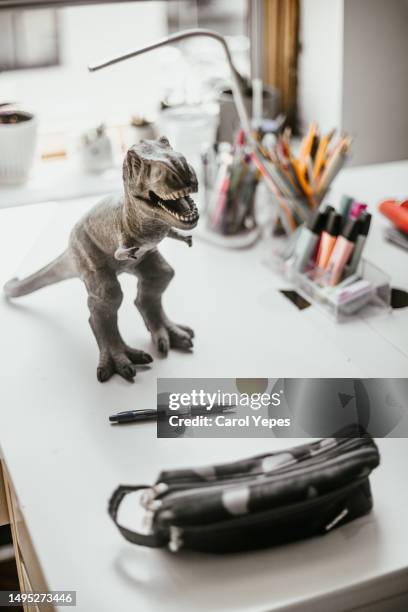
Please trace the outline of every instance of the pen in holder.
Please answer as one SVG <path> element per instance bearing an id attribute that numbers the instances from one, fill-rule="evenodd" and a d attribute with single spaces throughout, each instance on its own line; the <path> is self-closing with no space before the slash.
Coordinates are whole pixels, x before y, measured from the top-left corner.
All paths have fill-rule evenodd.
<path id="1" fill-rule="evenodd" d="M 334 130 L 325 135 L 319 135 L 317 124 L 313 122 L 310 127 L 300 146 L 299 151 L 295 151 L 291 138 L 290 130 L 286 128 L 283 133 L 275 137 L 267 135 L 261 139 L 260 134 L 258 146 L 250 153 L 254 163 L 270 191 L 270 200 L 277 213 L 277 225 L 274 230 L 281 229 L 288 236 L 302 224 L 309 221 L 312 214 L 319 206 L 327 194 L 333 180 L 345 163 L 350 148 L 351 140 L 345 134 L 336 138 Z"/>
<path id="2" fill-rule="evenodd" d="M 198 236 L 223 246 L 235 248 L 250 246 L 259 238 L 260 230 L 256 223 L 254 206 L 256 190 L 259 180 L 259 176 L 250 156 L 245 148 L 243 132 L 241 130 L 234 146 L 221 142 L 216 153 L 213 148 L 208 148 L 202 152 L 203 176 L 202 195 L 203 205 L 201 209 L 204 214 L 203 224 L 197 231 Z"/>

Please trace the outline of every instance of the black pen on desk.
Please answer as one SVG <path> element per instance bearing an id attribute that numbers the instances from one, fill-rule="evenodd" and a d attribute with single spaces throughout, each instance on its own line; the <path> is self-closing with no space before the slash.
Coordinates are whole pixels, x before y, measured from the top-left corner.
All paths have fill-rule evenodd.
<path id="1" fill-rule="evenodd" d="M 157 419 L 157 410 L 151 409 L 144 409 L 146 410 L 123 411 L 110 416 L 109 417 L 109 421 L 114 424 L 129 423 L 134 422 Z"/>
<path id="2" fill-rule="evenodd" d="M 191 406 L 191 414 L 193 415 L 202 414 L 206 414 L 211 415 L 211 413 L 216 414 L 221 414 L 225 412 L 235 412 L 230 409 L 237 407 L 234 405 L 229 405 L 215 404 L 210 408 L 208 404 L 203 405 Z"/>

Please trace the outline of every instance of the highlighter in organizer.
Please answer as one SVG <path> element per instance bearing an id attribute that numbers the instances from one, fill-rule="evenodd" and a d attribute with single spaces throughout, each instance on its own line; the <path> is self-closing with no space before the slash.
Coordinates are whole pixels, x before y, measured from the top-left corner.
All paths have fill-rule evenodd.
<path id="1" fill-rule="evenodd" d="M 318 239 L 316 247 L 314 251 L 313 258 L 313 259 L 316 264 L 320 255 L 320 251 L 321 243 L 322 233 L 326 227 L 327 221 L 329 217 L 332 212 L 335 212 L 335 208 L 331 205 L 327 204 L 324 210 L 325 216 L 323 227 L 322 227 L 320 235 Z"/>
<path id="2" fill-rule="evenodd" d="M 305 270 L 315 251 L 321 232 L 325 226 L 328 212 L 317 210 L 308 224 L 302 227 L 302 229 L 294 250 L 293 259 L 293 266 L 296 271 L 301 272 Z"/>
<path id="3" fill-rule="evenodd" d="M 328 279 L 328 283 L 331 287 L 337 285 L 341 278 L 345 267 L 354 249 L 357 238 L 361 228 L 361 223 L 360 219 L 352 219 L 354 220 L 349 220 L 341 235 L 338 237 L 327 267 Z"/>
<path id="4" fill-rule="evenodd" d="M 359 218 L 361 222 L 359 233 L 349 262 L 346 268 L 347 275 L 354 274 L 358 267 L 369 231 L 371 223 L 371 214 L 367 213 L 363 213 Z"/>
<path id="5" fill-rule="evenodd" d="M 339 213 L 335 212 L 331 212 L 328 217 L 325 229 L 322 234 L 318 253 L 317 264 L 320 269 L 325 269 L 327 266 L 336 243 L 337 238 L 340 233 L 343 219 Z"/>
<path id="6" fill-rule="evenodd" d="M 347 195 L 343 195 L 340 201 L 339 210 L 339 212 L 342 216 L 344 220 L 348 220 L 350 213 L 351 208 L 353 204 L 354 200 L 353 198 Z"/>
<path id="7" fill-rule="evenodd" d="M 350 212 L 350 217 L 353 218 L 357 218 L 367 210 L 367 204 L 359 202 L 354 201 L 351 207 Z"/>

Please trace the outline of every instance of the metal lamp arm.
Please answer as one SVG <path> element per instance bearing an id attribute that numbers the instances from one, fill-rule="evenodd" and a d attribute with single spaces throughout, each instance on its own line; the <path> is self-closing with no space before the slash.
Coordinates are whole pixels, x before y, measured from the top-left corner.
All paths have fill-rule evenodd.
<path id="1" fill-rule="evenodd" d="M 166 45 L 171 44 L 184 39 L 199 36 L 203 36 L 212 38 L 218 41 L 223 47 L 230 70 L 232 79 L 232 92 L 234 101 L 240 121 L 242 127 L 247 135 L 251 134 L 250 122 L 242 94 L 242 89 L 244 82 L 243 78 L 234 65 L 228 45 L 224 37 L 213 30 L 195 28 L 176 33 L 151 44 L 119 56 L 114 57 L 97 64 L 93 64 L 88 67 L 89 71 L 93 72 L 148 52 Z"/>

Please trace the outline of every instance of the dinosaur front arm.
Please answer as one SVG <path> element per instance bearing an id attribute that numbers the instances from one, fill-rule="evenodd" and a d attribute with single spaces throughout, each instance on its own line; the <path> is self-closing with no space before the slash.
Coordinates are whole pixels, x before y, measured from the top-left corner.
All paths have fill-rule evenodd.
<path id="1" fill-rule="evenodd" d="M 187 243 L 190 248 L 192 245 L 192 236 L 190 235 L 185 235 L 181 234 L 172 228 L 170 228 L 169 233 L 168 231 L 167 237 Z"/>
<path id="2" fill-rule="evenodd" d="M 140 248 L 135 246 L 129 247 L 127 247 L 123 245 L 120 245 L 116 250 L 114 254 L 114 257 L 116 260 L 123 261 L 131 259 L 137 259 L 137 257 L 136 253 L 139 249 Z"/>

